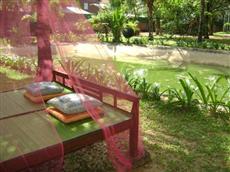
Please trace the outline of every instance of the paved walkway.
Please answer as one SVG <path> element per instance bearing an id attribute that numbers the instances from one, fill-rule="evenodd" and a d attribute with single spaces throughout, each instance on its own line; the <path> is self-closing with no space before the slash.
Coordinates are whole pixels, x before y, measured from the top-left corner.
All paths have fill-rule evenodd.
<path id="1" fill-rule="evenodd" d="M 77 44 L 63 44 L 58 48 L 53 45 L 52 48 L 53 54 L 57 54 L 58 50 L 62 50 L 63 54 L 66 56 L 76 56 L 89 58 L 106 59 L 113 59 L 115 58 L 120 61 L 135 62 L 137 63 L 145 61 L 161 59 L 167 60 L 171 63 L 185 63 L 183 62 L 192 63 L 205 64 L 214 65 L 218 65 L 228 67 L 230 67 L 230 51 L 219 51 L 211 50 L 191 49 L 186 48 L 166 47 L 150 47 L 138 46 L 132 45 L 134 46 L 117 45 L 101 43 L 79 43 Z M 19 55 L 28 56 L 32 56 L 37 57 L 37 51 L 36 46 L 29 46 L 31 47 L 17 48 L 11 49 L 12 52 Z"/>
<path id="2" fill-rule="evenodd" d="M 94 44 L 80 43 L 74 47 L 75 51 L 77 55 L 82 57 L 97 58 L 104 58 L 102 59 L 111 58 L 116 58 L 120 61 L 132 61 L 134 62 L 145 61 L 161 59 L 167 60 L 171 63 L 182 63 L 186 62 L 191 63 L 205 64 L 225 66 L 226 67 L 230 67 L 230 52 L 225 51 L 203 50 L 196 49 L 165 47 L 154 47 L 130 46 L 121 45 L 101 44 Z"/>

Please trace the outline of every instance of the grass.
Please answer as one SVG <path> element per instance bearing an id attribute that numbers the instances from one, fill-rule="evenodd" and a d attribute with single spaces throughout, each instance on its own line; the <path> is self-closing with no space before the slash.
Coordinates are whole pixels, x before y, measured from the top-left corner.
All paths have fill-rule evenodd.
<path id="1" fill-rule="evenodd" d="M 144 72 L 143 73 L 147 80 L 148 81 L 153 83 L 156 82 L 160 83 L 162 88 L 165 89 L 169 87 L 172 87 L 177 88 L 180 86 L 179 82 L 179 78 L 185 78 L 185 77 L 189 78 L 188 73 L 189 72 L 196 76 L 204 83 L 208 82 L 211 77 L 220 76 L 218 75 L 230 76 L 230 72 L 229 68 L 220 67 L 216 66 L 205 65 L 191 64 L 183 64 L 178 67 L 170 64 L 166 61 L 161 61 L 157 60 L 159 61 L 150 61 L 147 63 L 131 63 L 127 64 L 126 62 L 120 62 L 118 61 L 115 63 L 118 69 L 118 70 L 122 71 L 122 69 L 129 68 L 127 67 L 134 69 L 132 70 L 139 72 L 140 73 Z M 227 85 L 227 82 L 222 82 L 223 85 Z"/>
<path id="2" fill-rule="evenodd" d="M 194 64 L 181 63 L 176 65 L 172 64 L 165 60 L 147 60 L 142 58 L 134 57 L 130 57 L 124 58 L 116 57 L 116 61 L 93 59 L 84 58 L 85 62 L 86 62 L 85 67 L 87 63 L 88 63 L 94 66 L 105 64 L 113 64 L 117 70 L 122 73 L 125 69 L 129 68 L 134 71 L 138 75 L 146 77 L 147 81 L 151 83 L 157 82 L 161 84 L 161 89 L 166 89 L 169 87 L 179 88 L 180 86 L 179 82 L 179 78 L 190 78 L 187 72 L 189 72 L 198 78 L 201 82 L 205 83 L 209 81 L 213 77 L 217 77 L 221 75 L 223 76 L 230 77 L 230 72 L 229 68 L 225 67 L 208 65 Z M 223 81 L 222 83 L 224 87 L 229 83 Z"/>
<path id="3" fill-rule="evenodd" d="M 218 32 L 214 33 L 214 35 L 221 36 L 223 36 L 229 34 L 230 36 L 230 31 L 226 31 L 228 32 Z"/>
<path id="4" fill-rule="evenodd" d="M 14 80 L 21 80 L 30 78 L 30 76 L 26 74 L 19 73 L 18 71 L 12 69 L 6 68 L 8 67 L 1 66 L 0 71 L 0 73 L 6 75 L 7 78 Z"/>
<path id="5" fill-rule="evenodd" d="M 151 168 L 155 171 L 214 171 L 230 171 L 230 125 L 221 120 L 208 116 L 207 112 L 202 112 L 195 109 L 189 112 L 174 108 L 173 106 L 157 102 L 142 101 L 141 108 L 143 109 L 141 118 L 144 136 L 144 141 L 145 145 L 150 152 L 153 161 L 144 168 Z"/>
<path id="6" fill-rule="evenodd" d="M 126 69 L 129 68 L 135 72 L 138 75 L 145 77 L 150 84 L 155 82 L 160 83 L 161 92 L 169 87 L 180 88 L 179 78 L 190 78 L 188 72 L 197 77 L 202 83 L 206 83 L 210 81 L 213 77 L 223 76 L 230 77 L 230 72 L 229 68 L 225 67 L 208 65 L 194 64 L 189 64 L 185 63 L 174 65 L 165 60 L 148 60 L 140 58 L 134 57 L 130 57 L 124 58 L 116 57 L 116 61 L 93 59 L 84 58 L 86 65 L 88 63 L 94 66 L 105 64 L 113 64 L 117 70 L 121 73 Z M 219 83 L 223 85 L 223 87 L 227 87 L 228 81 L 224 80 Z"/>

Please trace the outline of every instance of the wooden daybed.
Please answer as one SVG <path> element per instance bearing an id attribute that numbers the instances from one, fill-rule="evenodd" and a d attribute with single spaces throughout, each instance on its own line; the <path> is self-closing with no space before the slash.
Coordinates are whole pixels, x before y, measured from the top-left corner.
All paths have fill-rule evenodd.
<path id="1" fill-rule="evenodd" d="M 96 97 L 104 103 L 103 107 L 105 115 L 103 116 L 102 120 L 104 120 L 108 126 L 113 126 L 115 133 L 118 133 L 127 130 L 129 131 L 129 150 L 131 157 L 135 158 L 137 156 L 138 146 L 138 138 L 139 114 L 139 97 L 131 95 L 112 89 L 81 79 L 79 79 L 80 84 L 85 94 Z M 10 100 L 23 99 L 23 101 L 17 101 L 18 107 L 14 107 L 19 111 L 22 111 L 18 114 L 13 114 L 13 112 L 7 113 L 1 110 L 0 119 L 0 127 L 9 126 L 17 128 L 13 130 L 17 136 L 17 139 L 28 139 L 28 143 L 31 140 L 37 140 L 39 141 L 33 144 L 42 145 L 42 131 L 52 130 L 52 128 L 43 117 L 48 114 L 44 111 L 45 107 L 32 104 L 22 96 L 23 90 L 19 90 L 17 91 L 0 93 L 1 98 L 7 99 L 7 94 L 11 96 Z M 60 137 L 63 144 L 64 152 L 65 154 L 94 143 L 103 139 L 103 135 L 102 131 L 96 123 L 91 119 L 87 119 L 69 124 L 64 124 L 49 115 L 49 118 L 56 128 L 57 132 Z M 41 146 L 40 150 L 33 150 L 33 148 L 24 152 L 23 156 L 27 159 L 31 159 L 30 165 L 36 166 L 58 156 L 55 152 L 55 148 L 61 147 L 56 142 L 48 138 L 47 143 L 48 147 L 45 148 Z M 12 171 L 18 171 L 28 167 L 23 163 L 22 156 L 6 155 L 0 151 L 0 172 L 2 166 L 9 168 Z M 53 71 L 53 81 L 54 81 L 71 90 L 73 87 L 68 84 L 69 77 L 65 74 L 57 71 Z M 118 103 L 119 98 L 132 103 L 130 112 L 119 108 Z M 53 154 L 49 158 L 51 159 L 34 158 L 39 156 L 39 152 L 44 149 Z M 105 99 L 106 95 L 111 95 L 113 104 L 106 103 Z M 33 128 L 36 125 L 38 125 L 34 131 Z M 28 132 L 27 134 L 28 138 L 26 137 L 25 132 Z M 29 118 L 30 123 L 26 122 Z M 18 124 L 20 120 L 22 125 Z M 1 135 L 5 133 L 0 132 Z M 29 132 L 33 133 L 31 136 Z M 12 103 L 12 108 L 14 108 Z"/>

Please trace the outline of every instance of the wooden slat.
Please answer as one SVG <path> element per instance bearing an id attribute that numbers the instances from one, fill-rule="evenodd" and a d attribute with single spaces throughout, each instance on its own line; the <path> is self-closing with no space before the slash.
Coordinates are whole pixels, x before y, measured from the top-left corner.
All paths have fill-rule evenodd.
<path id="1" fill-rule="evenodd" d="M 51 146 L 58 144 L 60 141 L 58 135 L 51 124 L 48 121 L 47 117 L 47 113 L 40 111 L 41 112 L 32 113 L 12 118 L 5 119 L 0 121 L 0 129 L 1 127 L 0 134 L 1 137 L 0 142 L 1 146 L 0 153 L 0 161 L 4 161 L 20 156 Z"/>
<path id="2" fill-rule="evenodd" d="M 52 125 L 51 126 L 46 117 L 46 113 L 42 111 L 38 112 L 25 115 L 13 118 L 9 118 L 4 120 L 0 120 L 0 127 L 2 130 L 0 131 L 1 137 L 0 144 L 6 141 L 9 143 L 8 147 L 15 147 L 14 143 L 17 143 L 17 147 L 12 153 L 6 152 L 7 148 L 0 150 L 0 159 L 3 163 L 11 168 L 15 169 L 20 170 L 28 167 L 23 163 L 22 154 L 26 160 L 31 159 L 39 157 L 29 165 L 35 165 L 46 161 L 50 158 L 54 158 L 58 156 L 60 149 L 59 141 L 62 140 L 64 145 L 64 152 L 65 154 L 93 143 L 100 140 L 104 139 L 102 130 L 100 128 L 93 120 L 85 120 L 77 122 L 72 124 L 66 125 L 57 120 L 51 116 L 49 117 L 56 128 L 59 136 L 62 138 L 60 139 L 58 138 Z M 104 105 L 103 108 L 106 113 L 100 121 L 103 122 L 109 126 L 113 126 L 114 135 L 115 134 L 130 128 L 131 121 L 131 117 L 128 113 L 118 110 L 116 110 L 110 106 Z M 56 151 L 56 155 L 55 153 L 49 157 L 43 155 L 44 151 Z M 17 164 L 16 167 L 10 167 L 11 163 L 12 164 Z"/>
<path id="3" fill-rule="evenodd" d="M 65 154 L 69 153 L 73 151 L 94 143 L 104 139 L 103 133 L 102 130 L 96 130 L 96 131 L 89 133 L 90 134 L 80 136 L 78 139 L 74 138 L 76 139 L 67 140 L 63 142 L 64 146 Z M 129 129 L 131 122 L 130 118 L 129 120 L 124 121 L 121 123 L 120 123 L 113 125 L 113 129 L 114 133 L 112 134 L 116 134 L 118 133 L 126 130 Z"/>
<path id="4" fill-rule="evenodd" d="M 35 104 L 28 100 L 23 96 L 24 90 L 15 90 L 15 91 L 0 93 L 0 119 L 2 119 L 17 115 L 23 114 L 40 110 L 42 110 L 46 107 L 42 104 Z"/>

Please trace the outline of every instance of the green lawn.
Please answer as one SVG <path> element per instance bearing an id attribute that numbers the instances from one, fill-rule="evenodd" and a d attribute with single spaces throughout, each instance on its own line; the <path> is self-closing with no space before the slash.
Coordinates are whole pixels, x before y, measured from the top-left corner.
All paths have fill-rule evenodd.
<path id="1" fill-rule="evenodd" d="M 229 35 L 230 37 L 230 31 L 226 32 L 217 32 L 213 34 L 219 36 Z"/>
<path id="2" fill-rule="evenodd" d="M 221 75 L 228 76 L 229 78 L 230 74 L 230 69 L 228 68 L 221 67 L 217 66 L 204 65 L 192 64 L 182 64 L 181 66 L 177 67 L 171 64 L 170 64 L 166 61 L 158 61 L 160 60 L 156 61 L 140 62 L 139 64 L 134 62 L 130 63 L 117 61 L 115 63 L 119 71 L 124 71 L 122 70 L 129 68 L 134 70 L 136 74 L 144 74 L 142 75 L 148 79 L 146 80 L 152 83 L 156 82 L 160 83 L 162 88 L 165 89 L 169 87 L 173 87 L 178 88 L 179 86 L 179 78 L 188 78 L 188 72 L 192 73 L 193 75 L 197 77 L 204 83 L 209 82 L 209 80 L 213 77 L 217 77 Z M 227 85 L 228 83 L 223 81 L 222 85 Z"/>
<path id="3" fill-rule="evenodd" d="M 141 118 L 144 136 L 144 142 L 147 149 L 151 153 L 152 162 L 143 167 L 142 171 L 150 169 L 153 171 L 183 172 L 188 171 L 195 172 L 199 171 L 216 172 L 230 172 L 230 125 L 219 119 L 208 115 L 207 112 L 202 112 L 198 110 L 194 110 L 189 112 L 177 109 L 161 102 L 156 102 L 142 101 L 141 104 L 142 113 Z"/>
<path id="4" fill-rule="evenodd" d="M 14 80 L 19 80 L 28 79 L 30 76 L 29 75 L 20 73 L 16 71 L 3 66 L 1 66 L 0 69 L 0 74 L 6 75 L 7 78 Z"/>

